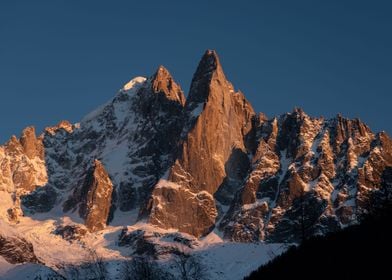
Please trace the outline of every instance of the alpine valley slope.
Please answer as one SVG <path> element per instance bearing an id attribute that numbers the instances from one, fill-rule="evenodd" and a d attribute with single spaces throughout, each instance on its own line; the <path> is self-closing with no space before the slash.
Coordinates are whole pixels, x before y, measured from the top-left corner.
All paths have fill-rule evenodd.
<path id="1" fill-rule="evenodd" d="M 80 123 L 74 124 L 64 121 L 37 136 L 33 127 L 26 128 L 19 139 L 13 136 L 0 150 L 0 267 L 10 264 L 33 263 L 34 273 L 65 274 L 68 267 L 88 262 L 92 252 L 104 258 L 111 278 L 120 277 L 115 267 L 128 258 L 138 255 L 150 255 L 165 263 L 181 248 L 201 256 L 209 268 L 210 278 L 239 279 L 283 250 L 282 244 L 299 242 L 306 236 L 329 233 L 354 224 L 375 205 L 387 198 L 392 182 L 392 139 L 384 132 L 374 134 L 360 119 L 349 120 L 339 116 L 330 120 L 309 117 L 301 109 L 270 119 L 261 113 L 257 114 L 241 92 L 237 92 L 226 78 L 216 52 L 208 50 L 202 58 L 192 80 L 190 91 L 187 98 L 168 71 L 162 65 L 151 78 L 137 77 L 124 86 L 110 101 L 85 117 Z M 227 266 L 229 251 L 238 253 Z M 14 267 L 8 265 L 11 275 L 15 275 Z M 4 269 L 0 269 L 0 276 L 7 273 Z"/>

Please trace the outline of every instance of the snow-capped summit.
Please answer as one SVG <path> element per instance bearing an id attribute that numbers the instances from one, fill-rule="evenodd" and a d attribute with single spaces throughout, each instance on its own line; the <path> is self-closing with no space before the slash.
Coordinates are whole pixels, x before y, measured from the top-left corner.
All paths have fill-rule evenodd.
<path id="1" fill-rule="evenodd" d="M 123 90 L 127 91 L 131 89 L 139 86 L 143 84 L 146 80 L 146 78 L 144 77 L 136 77 L 132 79 L 127 83 L 123 86 Z"/>

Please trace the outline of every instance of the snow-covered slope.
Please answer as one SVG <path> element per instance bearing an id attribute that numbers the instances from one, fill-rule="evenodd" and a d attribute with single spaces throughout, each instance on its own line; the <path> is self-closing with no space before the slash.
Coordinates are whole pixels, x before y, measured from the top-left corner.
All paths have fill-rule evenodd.
<path id="1" fill-rule="evenodd" d="M 0 279 L 34 279 L 38 275 L 45 279 L 56 276 L 56 279 L 82 279 L 95 276 L 97 263 L 101 257 L 104 264 L 106 276 L 110 279 L 123 279 L 123 269 L 136 255 L 142 255 L 149 259 L 157 257 L 159 265 L 165 268 L 174 275 L 178 275 L 179 271 L 175 266 L 176 252 L 185 252 L 195 257 L 207 273 L 207 279 L 241 279 L 251 271 L 283 252 L 287 246 L 283 244 L 272 244 L 256 243 L 252 244 L 227 242 L 221 239 L 215 232 L 199 240 L 189 235 L 179 233 L 175 230 L 163 230 L 145 223 L 141 223 L 125 228 L 120 226 L 116 227 L 109 226 L 98 233 L 91 233 L 87 231 L 79 238 L 71 238 L 66 240 L 55 231 L 59 229 L 60 221 L 47 219 L 41 221 L 22 216 L 19 224 L 8 229 L 8 237 L 14 232 L 30 241 L 34 248 L 34 254 L 41 263 L 31 264 L 17 263 L 12 265 L 4 259 L 0 258 Z M 67 218 L 63 218 L 61 222 L 62 226 L 77 226 Z M 124 236 L 134 235 L 139 237 L 133 240 Z M 76 270 L 81 278 L 72 278 Z"/>

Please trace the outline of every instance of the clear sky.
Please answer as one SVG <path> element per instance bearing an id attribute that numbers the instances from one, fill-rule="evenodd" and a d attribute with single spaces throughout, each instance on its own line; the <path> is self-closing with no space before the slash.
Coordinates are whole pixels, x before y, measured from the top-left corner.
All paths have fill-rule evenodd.
<path id="1" fill-rule="evenodd" d="M 215 49 L 219 54 L 226 74 L 237 89 L 241 89 L 257 110 L 272 116 L 290 111 L 296 106 L 302 107 L 309 115 L 331 117 L 340 112 L 351 118 L 358 117 L 367 123 L 376 131 L 385 130 L 392 135 L 391 110 L 392 92 L 392 1 L 298 0 L 210 1 L 200 0 L 195 1 L 47 0 L 0 0 L 0 142 L 4 142 L 13 134 L 19 135 L 24 126 L 34 125 L 40 130 L 63 119 L 77 122 L 87 113 L 112 97 L 123 84 L 135 76 L 150 76 L 161 63 L 167 67 L 186 92 L 200 57 L 206 49 Z"/>

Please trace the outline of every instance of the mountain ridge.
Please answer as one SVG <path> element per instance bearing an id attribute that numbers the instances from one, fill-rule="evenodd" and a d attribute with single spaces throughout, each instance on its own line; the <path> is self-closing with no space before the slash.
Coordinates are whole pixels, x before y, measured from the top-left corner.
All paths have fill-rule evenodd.
<path id="1" fill-rule="evenodd" d="M 206 50 L 193 77 L 188 98 L 166 68 L 161 65 L 150 78 L 137 77 L 128 82 L 112 99 L 75 124 L 64 121 L 55 126 L 46 128 L 38 137 L 33 127 L 26 128 L 19 139 L 14 136 L 0 148 L 0 196 L 3 203 L 0 209 L 0 219 L 15 227 L 40 219 L 53 224 L 52 232 L 62 232 L 66 229 L 72 232 L 84 232 L 76 240 L 81 240 L 117 226 L 123 226 L 122 237 L 129 236 L 130 246 L 142 246 L 161 246 L 151 236 L 173 231 L 183 234 L 182 242 L 190 243 L 217 235 L 222 242 L 297 243 L 309 236 L 326 234 L 358 223 L 361 216 L 367 213 L 375 197 L 379 202 L 386 198 L 385 190 L 391 183 L 388 171 L 392 166 L 392 140 L 385 132 L 375 133 L 358 119 L 350 120 L 339 115 L 331 119 L 309 117 L 302 109 L 271 118 L 256 112 L 242 93 L 227 80 L 216 51 Z"/>

